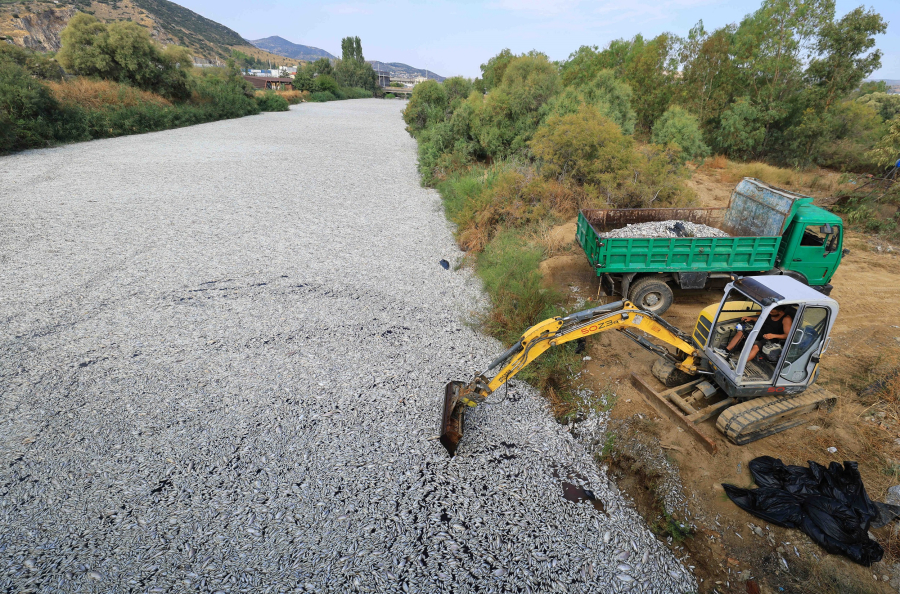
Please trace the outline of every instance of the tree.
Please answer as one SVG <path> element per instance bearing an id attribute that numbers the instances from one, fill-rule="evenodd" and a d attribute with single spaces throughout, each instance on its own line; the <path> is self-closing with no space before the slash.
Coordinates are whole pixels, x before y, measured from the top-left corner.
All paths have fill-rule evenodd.
<path id="1" fill-rule="evenodd" d="M 482 80 L 485 91 L 489 91 L 500 84 L 506 69 L 509 64 L 515 57 L 507 47 L 497 55 L 488 60 L 488 62 L 480 66 L 482 73 Z"/>
<path id="2" fill-rule="evenodd" d="M 631 106 L 633 93 L 629 85 L 617 77 L 612 70 L 602 70 L 595 73 L 592 80 L 588 80 L 577 86 L 573 85 L 566 88 L 547 103 L 544 110 L 547 115 L 565 115 L 577 112 L 582 104 L 592 105 L 598 109 L 602 115 L 609 118 L 619 126 L 624 134 L 633 134 L 637 115 Z"/>
<path id="3" fill-rule="evenodd" d="M 671 106 L 656 122 L 652 131 L 652 142 L 661 145 L 673 144 L 680 148 L 681 161 L 702 159 L 709 155 L 709 147 L 704 143 L 698 120 L 696 117 L 680 106 Z"/>
<path id="4" fill-rule="evenodd" d="M 560 181 L 571 180 L 581 184 L 609 185 L 620 172 L 630 168 L 633 160 L 633 142 L 631 138 L 622 134 L 618 126 L 599 112 L 593 105 L 582 105 L 576 113 L 550 117 L 535 134 L 529 145 L 534 156 L 540 160 L 542 174 Z"/>
<path id="5" fill-rule="evenodd" d="M 190 80 L 188 70 L 192 65 L 191 56 L 185 48 L 170 46 L 163 50 L 153 43 L 147 30 L 134 22 L 115 22 L 107 25 L 90 15 L 77 13 L 61 33 L 61 48 L 56 57 L 62 66 L 73 73 L 131 84 L 139 88 L 156 92 L 175 100 L 187 100 L 190 96 Z"/>
<path id="6" fill-rule="evenodd" d="M 435 80 L 427 80 L 415 86 L 411 97 L 403 113 L 404 120 L 407 124 L 407 130 L 415 137 L 430 125 L 443 120 L 448 106 L 448 100 L 445 88 Z"/>
<path id="7" fill-rule="evenodd" d="M 805 73 L 806 78 L 816 92 L 816 100 L 821 110 L 827 110 L 839 99 L 858 87 L 864 78 L 881 66 L 881 50 L 872 50 L 875 44 L 874 35 L 886 33 L 887 25 L 879 14 L 859 7 L 843 16 L 839 21 L 826 23 L 819 31 L 815 46 L 815 50 L 818 55 L 810 61 Z"/>
<path id="8" fill-rule="evenodd" d="M 900 117 L 888 122 L 889 130 L 868 154 L 880 167 L 887 167 L 897 163 L 900 158 Z"/>
<path id="9" fill-rule="evenodd" d="M 334 69 L 334 75 L 339 85 L 346 87 L 355 87 L 373 91 L 377 88 L 378 77 L 371 65 L 365 62 L 360 37 L 344 37 L 342 41 L 342 59 L 337 62 Z"/>

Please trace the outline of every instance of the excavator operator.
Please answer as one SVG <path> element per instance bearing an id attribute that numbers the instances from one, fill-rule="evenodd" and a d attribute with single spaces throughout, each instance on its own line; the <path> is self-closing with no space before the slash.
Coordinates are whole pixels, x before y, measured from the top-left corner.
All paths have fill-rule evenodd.
<path id="1" fill-rule="evenodd" d="M 792 317 L 788 315 L 785 307 L 777 307 L 772 309 L 769 316 L 765 321 L 749 354 L 748 361 L 753 361 L 757 356 L 762 346 L 769 341 L 777 341 L 782 343 L 788 336 L 793 322 Z M 719 349 L 719 354 L 728 359 L 732 357 L 734 349 L 741 343 L 745 336 L 745 331 L 738 330 L 724 350 Z M 743 323 L 757 322 L 759 317 L 741 317 Z"/>

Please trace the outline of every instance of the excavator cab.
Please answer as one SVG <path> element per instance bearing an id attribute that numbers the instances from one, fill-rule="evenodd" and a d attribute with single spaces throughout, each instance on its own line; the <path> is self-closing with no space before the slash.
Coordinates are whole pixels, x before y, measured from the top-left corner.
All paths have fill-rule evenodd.
<path id="1" fill-rule="evenodd" d="M 828 346 L 828 339 L 838 312 L 838 302 L 789 277 L 772 275 L 738 279 L 726 286 L 725 296 L 718 306 L 712 306 L 702 311 L 691 338 L 705 354 L 717 384 L 729 397 L 741 400 L 776 394 L 800 394 L 814 382 L 820 357 Z M 762 326 L 776 308 L 790 318 L 790 329 L 785 339 L 765 340 Z M 738 334 L 742 337 L 729 356 L 725 356 L 725 348 Z"/>

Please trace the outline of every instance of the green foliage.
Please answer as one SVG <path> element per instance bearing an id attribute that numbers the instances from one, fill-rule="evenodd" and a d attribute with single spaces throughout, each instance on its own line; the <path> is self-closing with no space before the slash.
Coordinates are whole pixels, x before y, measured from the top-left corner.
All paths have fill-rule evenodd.
<path id="1" fill-rule="evenodd" d="M 327 92 L 337 96 L 339 86 L 335 79 L 331 76 L 326 74 L 321 74 L 314 79 L 314 90 L 320 92 Z"/>
<path id="2" fill-rule="evenodd" d="M 698 120 L 695 116 L 691 114 L 681 107 L 672 105 L 656 122 L 652 131 L 652 141 L 657 144 L 662 145 L 674 144 L 680 149 L 682 158 L 686 160 L 695 160 L 702 159 L 709 155 L 709 147 L 704 143 Z"/>
<path id="3" fill-rule="evenodd" d="M 46 55 L 40 54 L 33 50 L 24 48 L 8 43 L 0 43 L 0 64 L 5 63 L 15 64 L 25 69 L 29 74 L 38 79 L 58 81 L 63 79 L 63 72 L 56 60 Z"/>
<path id="4" fill-rule="evenodd" d="M 634 144 L 631 138 L 624 135 L 616 124 L 602 115 L 596 107 L 583 104 L 576 113 L 559 116 L 551 116 L 537 132 L 530 144 L 534 156 L 541 161 L 541 170 L 544 175 L 563 181 L 570 179 L 577 183 L 597 186 L 610 185 L 618 174 L 631 168 L 634 155 Z"/>
<path id="5" fill-rule="evenodd" d="M 887 167 L 896 163 L 900 158 L 900 117 L 888 122 L 888 131 L 877 143 L 869 153 L 869 157 L 875 161 L 878 166 L 883 167 Z"/>
<path id="6" fill-rule="evenodd" d="M 0 62 L 0 151 L 5 152 L 34 147 L 48 146 L 57 140 L 57 125 L 62 115 L 62 110 L 45 86 L 33 78 L 27 70 L 20 65 L 9 62 Z"/>
<path id="7" fill-rule="evenodd" d="M 333 101 L 338 99 L 335 95 L 330 92 L 324 91 L 319 91 L 310 93 L 309 102 L 324 102 Z"/>
<path id="8" fill-rule="evenodd" d="M 497 55 L 488 60 L 488 62 L 480 66 L 482 73 L 481 87 L 484 91 L 488 91 L 499 85 L 503 78 L 506 69 L 515 56 L 512 53 L 509 49 L 504 49 Z"/>
<path id="9" fill-rule="evenodd" d="M 887 83 L 882 80 L 877 81 L 868 81 L 860 84 L 858 89 L 852 93 L 851 98 L 858 98 L 873 93 L 887 93 L 888 89 Z"/>
<path id="10" fill-rule="evenodd" d="M 838 170 L 858 172 L 877 172 L 877 163 L 867 153 L 887 131 L 887 127 L 873 105 L 854 101 L 843 101 L 834 106 L 827 114 L 826 123 L 828 127 L 826 136 L 829 140 L 817 148 L 817 162 L 820 166 Z"/>
<path id="11" fill-rule="evenodd" d="M 544 112 L 548 115 L 565 115 L 577 112 L 582 104 L 589 104 L 597 108 L 600 113 L 616 123 L 625 134 L 633 134 L 637 115 L 631 106 L 632 91 L 629 85 L 618 79 L 612 70 L 600 70 L 591 79 L 580 84 L 567 87 L 559 94 L 545 105 Z"/>
<path id="12" fill-rule="evenodd" d="M 266 112 L 289 111 L 289 106 L 288 101 L 283 97 L 277 94 L 273 91 L 270 91 L 254 96 L 261 112 Z"/>
<path id="13" fill-rule="evenodd" d="M 542 259 L 542 251 L 538 248 L 527 244 L 519 233 L 507 231 L 500 234 L 488 244 L 484 251 L 478 256 L 477 271 L 493 304 L 493 310 L 487 323 L 488 331 L 507 345 L 518 339 L 522 330 L 554 314 L 553 308 L 556 295 L 543 288 L 539 265 Z"/>
<path id="14" fill-rule="evenodd" d="M 306 74 L 312 78 L 314 78 L 320 75 L 325 75 L 334 76 L 334 71 L 331 62 L 328 58 L 320 58 L 312 62 L 307 63 L 303 70 Z"/>
<path id="15" fill-rule="evenodd" d="M 61 65 L 72 73 L 132 84 L 139 88 L 156 92 L 170 99 L 181 101 L 188 99 L 191 93 L 189 69 L 193 65 L 190 55 L 183 47 L 169 46 L 163 51 L 151 39 L 147 29 L 132 22 L 117 22 L 106 24 L 89 15 L 77 13 L 60 34 L 62 47 L 56 56 Z"/>
<path id="16" fill-rule="evenodd" d="M 257 69 L 261 69 L 268 66 L 264 61 L 245 53 L 235 49 L 232 49 L 230 57 L 234 61 L 236 65 L 242 68 Z"/>
<path id="17" fill-rule="evenodd" d="M 761 154 L 766 134 L 766 123 L 763 113 L 746 98 L 741 98 L 735 102 L 721 115 L 718 129 L 714 135 L 714 143 L 717 151 L 738 159 L 750 160 Z"/>
<path id="18" fill-rule="evenodd" d="M 411 97 L 403 113 L 404 120 L 407 124 L 407 129 L 414 137 L 426 129 L 429 125 L 443 120 L 448 106 L 448 99 L 446 90 L 441 84 L 433 80 L 427 80 L 415 86 Z"/>
<path id="19" fill-rule="evenodd" d="M 863 95 L 856 99 L 857 103 L 872 107 L 884 121 L 892 120 L 900 115 L 900 95 L 890 94 L 883 92 L 872 92 Z"/>
<path id="20" fill-rule="evenodd" d="M 386 99 L 395 99 L 396 97 L 397 96 L 392 93 L 388 93 L 383 97 Z"/>
<path id="21" fill-rule="evenodd" d="M 501 83 L 488 94 L 475 116 L 476 122 L 473 126 L 473 132 L 484 151 L 495 158 L 504 158 L 524 154 L 528 143 L 542 119 L 542 108 L 557 92 L 559 88 L 557 69 L 543 54 L 533 53 L 513 58 L 507 65 Z"/>
<path id="22" fill-rule="evenodd" d="M 372 92 L 377 88 L 378 76 L 370 64 L 366 64 L 361 45 L 360 37 L 347 37 L 342 40 L 342 60 L 338 61 L 334 68 L 334 77 L 338 84 L 343 87 L 362 88 Z M 331 90 L 322 88 L 321 90 Z"/>

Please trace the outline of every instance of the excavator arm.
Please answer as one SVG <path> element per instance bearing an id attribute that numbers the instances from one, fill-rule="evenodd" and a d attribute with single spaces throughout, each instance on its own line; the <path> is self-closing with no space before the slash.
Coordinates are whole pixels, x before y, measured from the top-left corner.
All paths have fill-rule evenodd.
<path id="1" fill-rule="evenodd" d="M 686 335 L 654 314 L 637 308 L 628 301 L 620 301 L 565 316 L 545 320 L 529 328 L 516 343 L 492 362 L 487 369 L 467 384 L 458 381 L 447 383 L 441 422 L 441 442 L 450 454 L 454 454 L 463 433 L 465 409 L 479 404 L 550 348 L 575 340 L 610 330 L 617 330 L 646 349 L 671 360 L 678 369 L 692 375 L 698 373 L 697 363 L 701 355 Z M 640 330 L 681 352 L 685 358 L 675 357 L 665 348 L 651 342 L 633 330 Z M 490 380 L 486 374 L 505 362 L 506 363 Z"/>

